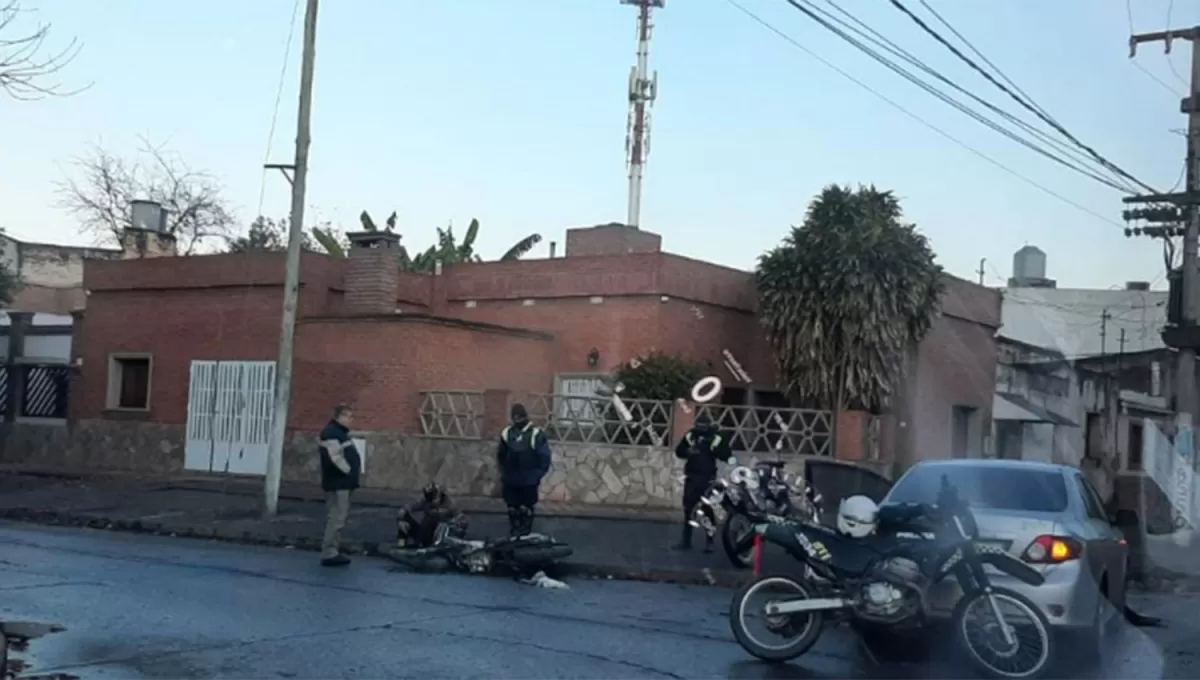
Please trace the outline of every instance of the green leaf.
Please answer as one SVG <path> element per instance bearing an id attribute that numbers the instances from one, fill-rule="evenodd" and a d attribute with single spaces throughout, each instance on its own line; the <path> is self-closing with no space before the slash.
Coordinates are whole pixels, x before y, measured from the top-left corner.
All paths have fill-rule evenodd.
<path id="1" fill-rule="evenodd" d="M 394 210 L 387 219 L 386 222 L 386 227 L 388 232 L 394 231 L 397 223 L 398 218 L 397 214 Z"/>
<path id="2" fill-rule="evenodd" d="M 515 244 L 506 252 L 500 257 L 500 261 L 515 260 L 519 259 L 532 250 L 542 239 L 542 235 L 534 233 L 528 236 Z"/>
<path id="3" fill-rule="evenodd" d="M 360 215 L 360 221 L 364 231 L 370 232 L 374 232 L 378 231 L 377 227 L 368 212 L 365 209 Z"/>

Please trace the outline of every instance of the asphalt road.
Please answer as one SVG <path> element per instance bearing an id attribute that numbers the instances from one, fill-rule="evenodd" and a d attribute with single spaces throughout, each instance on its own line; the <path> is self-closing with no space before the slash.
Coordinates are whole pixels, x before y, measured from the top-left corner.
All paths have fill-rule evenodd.
<path id="1" fill-rule="evenodd" d="M 66 631 L 34 642 L 26 658 L 33 663 L 30 673 L 62 672 L 84 678 L 537 678 L 732 678 L 963 677 L 963 671 L 935 663 L 874 664 L 866 660 L 849 633 L 834 629 L 800 662 L 774 668 L 752 661 L 732 639 L 725 614 L 731 594 L 722 589 L 603 581 L 574 581 L 570 590 L 538 589 L 500 578 L 399 574 L 387 562 L 363 558 L 346 570 L 321 569 L 312 553 L 99 531 L 59 529 L 0 523 L 0 617 L 64 624 Z M 1156 643 L 1139 631 L 1126 628 L 1098 677 L 1159 678 L 1166 667 L 1160 643 L 1177 657 L 1188 645 L 1185 625 Z M 1185 616 L 1189 608 L 1172 599 L 1155 605 L 1162 614 Z"/>

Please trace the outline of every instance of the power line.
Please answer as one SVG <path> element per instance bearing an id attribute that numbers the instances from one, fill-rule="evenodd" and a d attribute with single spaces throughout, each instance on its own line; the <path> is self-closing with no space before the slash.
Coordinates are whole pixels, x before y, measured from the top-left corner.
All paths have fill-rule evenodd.
<path id="1" fill-rule="evenodd" d="M 795 8 L 905 79 L 989 128 L 1069 169 L 1123 193 L 1134 193 L 1135 189 L 1118 177 L 1114 180 L 1099 175 L 1078 164 L 1095 162 L 1091 158 L 969 91 L 951 80 L 890 40 L 831 0 L 825 1 L 866 31 L 858 29 L 809 3 L 806 8 L 797 6 L 792 0 L 788 0 Z M 840 28 L 832 26 L 830 22 L 855 33 L 918 68 L 1013 124 L 1054 147 L 1061 153 L 1073 156 L 1073 160 L 1065 160 L 970 108 L 929 84 L 845 34 Z M 824 14 L 824 20 L 814 14 Z"/>
<path id="2" fill-rule="evenodd" d="M 844 23 L 813 6 L 803 6 L 796 0 L 785 0 L 795 9 L 858 49 L 901 77 L 985 126 L 1053 161 L 1118 191 L 1130 193 L 1129 188 L 1105 178 L 1060 157 L 1033 143 L 965 105 L 951 96 L 924 81 L 856 39 L 837 26 L 832 22 Z M 818 16 L 817 11 L 825 14 L 829 19 Z"/>
<path id="3" fill-rule="evenodd" d="M 1047 117 L 1053 119 L 1047 111 L 1041 107 L 1012 80 L 1006 75 L 951 24 L 944 18 L 925 0 L 918 0 L 923 7 L 931 14 L 981 60 L 989 67 L 1016 92 L 1025 98 L 1030 104 Z"/>
<path id="4" fill-rule="evenodd" d="M 1160 193 L 1156 190 L 1100 154 L 1093 148 L 1083 143 L 1055 120 L 1041 112 L 999 81 L 960 50 L 949 42 L 923 20 L 906 7 L 900 0 L 889 0 L 891 4 L 907 16 L 924 31 L 957 57 L 1024 108 L 1033 113 L 1048 125 L 1085 151 L 1103 165 L 1151 193 Z"/>
<path id="5" fill-rule="evenodd" d="M 262 214 L 265 197 L 265 189 L 266 175 L 269 169 L 265 167 L 270 162 L 270 154 L 278 119 L 288 66 L 291 48 L 294 38 L 298 14 L 301 4 L 301 0 L 295 0 L 290 22 L 289 32 L 287 37 L 274 106 L 267 139 L 262 176 L 260 182 L 260 189 L 256 217 Z"/>
<path id="6" fill-rule="evenodd" d="M 818 54 L 742 5 L 736 0 L 725 0 L 731 5 L 756 22 L 807 55 L 878 98 L 905 115 L 946 139 L 970 152 L 981 159 L 1054 198 L 1098 219 L 1120 228 L 1125 226 L 1106 216 L 1060 194 L 994 159 L 924 119 Z"/>
<path id="7" fill-rule="evenodd" d="M 1135 60 L 1129 60 L 1129 63 L 1169 92 L 1176 96 L 1183 96 L 1175 87 L 1159 77 Z M 1132 4 L 1132 0 L 1126 0 L 1129 30 L 1131 37 L 1136 31 L 1133 17 Z M 1168 58 L 1168 65 L 1170 63 Z"/>

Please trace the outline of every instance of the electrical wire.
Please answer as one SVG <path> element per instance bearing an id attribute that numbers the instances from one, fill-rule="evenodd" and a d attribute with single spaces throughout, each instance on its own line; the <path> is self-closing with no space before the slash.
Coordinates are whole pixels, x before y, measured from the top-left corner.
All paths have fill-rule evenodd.
<path id="1" fill-rule="evenodd" d="M 1168 83 L 1143 66 L 1137 60 L 1130 60 L 1129 63 L 1166 90 L 1176 96 L 1183 96 L 1183 94 L 1172 85 Z M 1132 5 L 1132 0 L 1126 0 L 1129 30 L 1131 38 L 1136 32 L 1133 16 Z M 1168 65 L 1170 63 L 1168 58 Z"/>
<path id="2" fill-rule="evenodd" d="M 915 113 L 868 85 L 864 82 L 820 55 L 745 7 L 737 0 L 725 0 L 732 6 L 789 44 L 889 105 L 903 114 L 951 142 L 1036 189 L 1062 202 L 1111 225 L 1121 228 L 1125 226 L 1100 213 L 1062 195 L 998 161 L 924 119 Z"/>
<path id="3" fill-rule="evenodd" d="M 265 197 L 265 187 L 268 170 L 265 166 L 269 163 L 274 134 L 276 130 L 291 52 L 301 0 L 295 0 L 291 17 L 289 31 L 287 36 L 275 101 L 266 143 L 260 187 L 256 217 L 261 216 Z"/>
<path id="4" fill-rule="evenodd" d="M 1004 84 L 999 81 L 960 50 L 949 42 L 922 19 L 916 15 L 899 0 L 889 0 L 891 4 L 903 13 L 924 31 L 970 67 L 1024 108 L 1038 116 L 1041 120 L 1086 152 L 1102 165 L 1151 193 L 1160 193 L 1153 187 L 1147 184 L 1103 156 L 1090 146 L 1083 143 L 1065 128 L 1051 117 L 1044 114 Z M 794 0 L 786 0 L 791 4 Z"/>
<path id="5" fill-rule="evenodd" d="M 1164 58 L 1167 63 L 1170 70 L 1177 80 L 1186 87 L 1188 87 L 1188 83 L 1177 71 L 1174 64 L 1171 60 L 1169 53 L 1164 53 Z M 1172 19 L 1174 4 L 1174 0 L 1169 0 L 1166 19 L 1166 31 L 1171 31 Z"/>
<path id="6" fill-rule="evenodd" d="M 828 4 L 862 28 L 856 28 L 813 5 L 807 0 L 800 0 L 809 3 L 806 8 L 797 8 L 829 30 L 853 45 L 905 79 L 989 128 L 1065 167 L 1116 190 L 1126 193 L 1136 193 L 1129 183 L 1118 176 L 1112 179 L 1098 175 L 1080 164 L 1091 164 L 1093 159 L 982 98 L 954 82 L 893 42 L 840 6 L 833 0 L 825 0 Z M 944 92 L 922 81 L 911 73 L 851 38 L 829 23 L 837 23 L 840 28 L 851 31 L 921 70 L 1013 124 L 1052 146 L 1061 153 L 1071 156 L 1072 160 L 1063 159 L 971 109 Z M 817 13 L 822 14 L 825 20 L 813 15 Z M 795 7 L 797 3 L 787 0 Z"/>
<path id="7" fill-rule="evenodd" d="M 919 78 L 848 34 L 833 23 L 846 24 L 811 5 L 802 6 L 801 2 L 806 2 L 810 0 L 785 0 L 797 10 L 890 70 L 928 93 L 987 127 L 1055 162 L 1098 182 L 1123 193 L 1131 193 L 1129 188 L 1092 172 L 1054 154 L 1015 133 L 967 106 L 949 95 Z M 817 14 L 825 14 L 826 18 Z"/>

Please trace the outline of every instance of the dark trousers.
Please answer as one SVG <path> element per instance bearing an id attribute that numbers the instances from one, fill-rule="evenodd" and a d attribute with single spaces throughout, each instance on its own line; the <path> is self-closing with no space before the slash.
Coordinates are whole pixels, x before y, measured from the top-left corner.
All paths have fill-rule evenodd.
<path id="1" fill-rule="evenodd" d="M 692 528 L 689 522 L 691 518 L 713 479 L 706 476 L 689 476 L 684 479 L 683 500 L 684 519 L 683 532 L 683 545 L 691 545 Z"/>
<path id="2" fill-rule="evenodd" d="M 505 484 L 502 488 L 502 497 L 508 509 L 511 536 L 521 536 L 532 533 L 535 510 L 539 495 L 539 485 L 515 485 Z"/>

